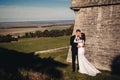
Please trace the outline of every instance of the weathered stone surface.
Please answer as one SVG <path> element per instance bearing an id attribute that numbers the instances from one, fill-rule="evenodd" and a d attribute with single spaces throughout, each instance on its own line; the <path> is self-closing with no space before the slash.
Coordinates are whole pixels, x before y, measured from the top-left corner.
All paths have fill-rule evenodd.
<path id="1" fill-rule="evenodd" d="M 100 6 L 105 5 L 118 4 L 120 4 L 120 0 L 72 0 L 71 3 L 71 8 L 74 8 L 72 9 L 76 8 L 80 7 L 78 8 L 89 7 Z"/>
<path id="2" fill-rule="evenodd" d="M 84 8 L 80 8 L 80 10 L 76 11 L 75 12 L 75 24 L 73 34 L 75 33 L 76 29 L 80 29 L 84 34 L 85 32 L 86 38 L 86 46 L 85 50 L 86 50 L 85 54 L 88 60 L 94 65 L 98 68 L 104 70 L 111 70 L 112 60 L 118 55 L 120 55 L 120 5 L 111 5 L 107 6 L 91 7 Z M 71 62 L 71 51 L 69 48 L 69 51 L 67 61 L 70 62 Z M 74 1 L 79 1 L 77 0 L 71 0 Z M 81 1 L 85 1 L 83 0 L 78 0 Z M 118 1 L 120 0 L 116 0 Z M 74 4 L 76 4 L 75 2 Z"/>

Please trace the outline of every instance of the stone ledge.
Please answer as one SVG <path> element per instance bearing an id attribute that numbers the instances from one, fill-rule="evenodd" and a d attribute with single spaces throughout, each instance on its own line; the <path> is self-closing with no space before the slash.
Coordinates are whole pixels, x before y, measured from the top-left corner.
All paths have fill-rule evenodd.
<path id="1" fill-rule="evenodd" d="M 120 0 L 72 0 L 71 7 L 70 8 L 74 10 L 78 9 L 79 8 L 93 7 L 102 6 L 116 5 L 120 5 Z"/>

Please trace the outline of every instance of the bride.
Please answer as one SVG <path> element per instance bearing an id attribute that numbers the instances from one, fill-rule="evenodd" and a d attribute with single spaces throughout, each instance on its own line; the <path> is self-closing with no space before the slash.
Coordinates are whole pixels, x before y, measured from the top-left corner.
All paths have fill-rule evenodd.
<path id="1" fill-rule="evenodd" d="M 96 74 L 101 73 L 101 72 L 94 67 L 86 58 L 84 54 L 85 52 L 84 46 L 85 42 L 85 38 L 83 37 L 84 35 L 82 32 L 81 35 L 75 38 L 74 41 L 76 43 L 78 43 L 78 60 L 79 68 L 79 72 L 83 74 L 87 74 L 91 76 L 96 76 Z"/>

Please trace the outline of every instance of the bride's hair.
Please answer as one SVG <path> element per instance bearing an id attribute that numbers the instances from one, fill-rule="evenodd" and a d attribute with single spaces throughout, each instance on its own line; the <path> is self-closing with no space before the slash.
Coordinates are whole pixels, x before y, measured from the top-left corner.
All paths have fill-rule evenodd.
<path id="1" fill-rule="evenodd" d="M 79 38 L 85 41 L 86 40 L 85 33 L 81 33 L 81 38 Z"/>

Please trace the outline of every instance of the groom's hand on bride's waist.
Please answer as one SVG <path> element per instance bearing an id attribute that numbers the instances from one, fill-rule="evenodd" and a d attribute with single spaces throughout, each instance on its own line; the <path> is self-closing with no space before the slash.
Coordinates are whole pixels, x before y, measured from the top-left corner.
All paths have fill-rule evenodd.
<path id="1" fill-rule="evenodd" d="M 77 48 L 78 48 L 82 47 L 78 45 Z"/>
<path id="2" fill-rule="evenodd" d="M 78 44 L 77 48 L 86 47 L 84 46 L 79 46 Z"/>

